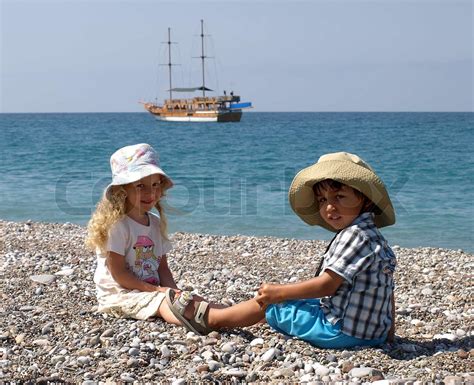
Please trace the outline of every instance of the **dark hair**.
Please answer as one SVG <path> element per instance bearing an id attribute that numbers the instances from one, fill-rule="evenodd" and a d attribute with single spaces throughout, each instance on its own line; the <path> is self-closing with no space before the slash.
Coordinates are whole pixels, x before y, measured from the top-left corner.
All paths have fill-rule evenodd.
<path id="1" fill-rule="evenodd" d="M 336 191 L 341 190 L 343 186 L 349 187 L 354 191 L 355 195 L 365 200 L 365 204 L 361 212 L 376 212 L 376 205 L 366 196 L 358 190 L 350 186 L 335 180 L 331 179 L 325 179 L 313 185 L 313 190 L 316 195 L 321 195 L 323 190 Z"/>

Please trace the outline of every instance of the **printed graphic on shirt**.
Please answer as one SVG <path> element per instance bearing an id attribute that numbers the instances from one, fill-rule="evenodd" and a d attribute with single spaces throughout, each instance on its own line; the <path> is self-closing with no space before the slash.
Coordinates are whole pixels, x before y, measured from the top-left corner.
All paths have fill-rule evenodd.
<path id="1" fill-rule="evenodd" d="M 160 259 L 154 253 L 154 243 L 149 237 L 145 236 L 138 236 L 137 240 L 133 247 L 135 251 L 135 265 L 133 268 L 135 274 L 142 280 L 151 284 L 158 285 L 159 283 L 158 266 L 159 268 Z"/>

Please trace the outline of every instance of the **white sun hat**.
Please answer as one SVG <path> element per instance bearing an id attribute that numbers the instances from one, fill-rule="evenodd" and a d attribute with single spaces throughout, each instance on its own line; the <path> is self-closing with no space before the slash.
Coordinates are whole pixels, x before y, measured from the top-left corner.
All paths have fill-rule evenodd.
<path id="1" fill-rule="evenodd" d="M 163 170 L 159 167 L 159 157 L 157 152 L 149 144 L 143 143 L 124 147 L 116 151 L 110 158 L 110 163 L 112 174 L 112 181 L 107 187 L 105 191 L 105 196 L 109 199 L 113 185 L 114 186 L 124 185 L 135 182 L 150 175 L 157 174 L 163 176 L 162 190 L 165 191 L 173 186 L 173 182 Z"/>

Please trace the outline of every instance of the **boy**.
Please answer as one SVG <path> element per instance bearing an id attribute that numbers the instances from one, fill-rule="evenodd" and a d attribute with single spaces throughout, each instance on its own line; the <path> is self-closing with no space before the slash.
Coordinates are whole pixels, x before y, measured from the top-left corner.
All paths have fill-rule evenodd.
<path id="1" fill-rule="evenodd" d="M 395 223 L 395 214 L 390 199 L 383 183 L 370 166 L 357 156 L 349 153 L 335 153 L 322 156 L 317 163 L 299 172 L 292 182 L 289 192 L 290 206 L 302 220 L 311 225 L 318 225 L 337 233 L 325 253 L 322 265 L 314 278 L 296 283 L 279 285 L 266 283 L 262 284 L 255 298 L 224 309 L 208 308 L 204 302 L 187 304 L 191 301 L 182 296 L 176 300 L 173 290 L 167 291 L 167 300 L 174 314 L 189 329 L 202 334 L 218 328 L 250 326 L 265 319 L 271 327 L 287 335 L 294 336 L 323 348 L 345 348 L 355 346 L 374 346 L 394 337 L 394 320 L 393 274 L 396 263 L 395 255 L 378 229 Z"/>

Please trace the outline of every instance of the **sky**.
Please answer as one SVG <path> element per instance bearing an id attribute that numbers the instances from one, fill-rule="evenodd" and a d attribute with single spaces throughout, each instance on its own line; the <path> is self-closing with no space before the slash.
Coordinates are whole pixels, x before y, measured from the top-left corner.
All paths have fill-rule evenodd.
<path id="1" fill-rule="evenodd" d="M 243 101 L 252 101 L 256 112 L 275 111 L 473 111 L 473 1 L 427 0 L 410 1 L 380 0 L 368 1 L 228 0 L 120 1 L 104 0 L 84 1 L 0 0 L 0 113 L 42 112 L 143 112 L 139 101 L 160 101 L 167 96 L 168 83 L 167 64 L 167 31 L 170 26 L 173 41 L 172 52 L 173 70 L 173 87 L 201 86 L 200 60 L 192 57 L 200 55 L 200 20 L 204 18 L 206 55 L 211 56 L 206 62 L 206 85 L 222 94 L 224 89 L 240 95 Z"/>

